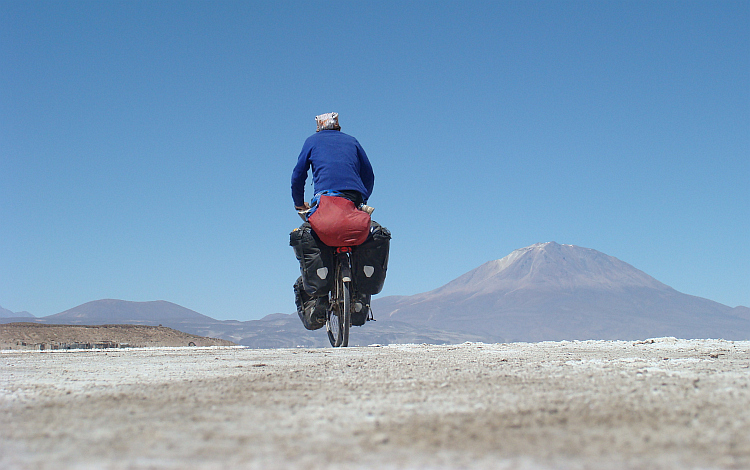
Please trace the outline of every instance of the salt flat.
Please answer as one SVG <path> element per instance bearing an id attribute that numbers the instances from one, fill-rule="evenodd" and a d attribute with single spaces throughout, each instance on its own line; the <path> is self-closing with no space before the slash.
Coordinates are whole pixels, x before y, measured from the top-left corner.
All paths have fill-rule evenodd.
<path id="1" fill-rule="evenodd" d="M 750 468 L 750 342 L 661 339 L 644 342 L 606 341 L 451 345 L 403 345 L 339 349 L 290 349 L 260 350 L 224 347 L 0 353 L 0 469 L 143 469 L 384 468 L 617 469 Z"/>

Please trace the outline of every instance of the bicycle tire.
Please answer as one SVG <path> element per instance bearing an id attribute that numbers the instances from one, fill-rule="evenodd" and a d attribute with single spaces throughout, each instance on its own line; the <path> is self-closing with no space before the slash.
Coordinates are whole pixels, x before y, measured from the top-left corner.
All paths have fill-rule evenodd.
<path id="1" fill-rule="evenodd" d="M 350 285 L 351 281 L 343 279 L 340 267 L 337 264 L 335 286 L 331 301 L 331 305 L 326 324 L 329 341 L 333 347 L 348 347 L 349 332 L 351 321 L 351 294 Z"/>
<path id="2" fill-rule="evenodd" d="M 342 281 L 343 303 L 342 339 L 341 347 L 348 347 L 349 334 L 351 323 L 351 281 Z"/>
<path id="3" fill-rule="evenodd" d="M 336 296 L 331 301 L 333 304 L 328 317 L 326 324 L 329 341 L 332 347 L 336 347 L 340 346 L 342 337 L 340 325 L 341 323 L 339 309 L 336 303 Z"/>

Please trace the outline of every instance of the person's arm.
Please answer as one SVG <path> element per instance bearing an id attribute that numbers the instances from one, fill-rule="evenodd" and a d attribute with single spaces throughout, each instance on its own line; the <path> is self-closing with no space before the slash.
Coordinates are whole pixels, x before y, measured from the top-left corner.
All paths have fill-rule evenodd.
<path id="1" fill-rule="evenodd" d="M 366 203 L 372 193 L 374 185 L 374 173 L 370 162 L 364 150 L 358 143 L 357 147 L 360 163 L 360 177 L 368 194 L 363 194 L 364 203 Z"/>
<path id="2" fill-rule="evenodd" d="M 304 199 L 304 186 L 307 178 L 307 174 L 311 164 L 309 158 L 311 151 L 311 147 L 308 146 L 306 141 L 300 154 L 296 165 L 292 172 L 291 185 L 292 196 L 295 207 L 300 210 L 306 206 Z"/>

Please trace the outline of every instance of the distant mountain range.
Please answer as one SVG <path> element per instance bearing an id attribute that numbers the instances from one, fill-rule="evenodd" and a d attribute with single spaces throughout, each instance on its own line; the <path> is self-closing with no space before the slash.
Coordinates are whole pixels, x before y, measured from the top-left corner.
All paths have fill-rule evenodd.
<path id="1" fill-rule="evenodd" d="M 517 250 L 502 259 L 488 262 L 435 290 L 410 296 L 392 296 L 373 301 L 373 311 L 378 321 L 351 328 L 350 345 L 405 343 L 457 343 L 467 341 L 493 342 L 604 339 L 632 340 L 666 336 L 685 338 L 721 338 L 731 340 L 750 340 L 750 307 L 733 308 L 705 299 L 680 293 L 624 262 L 595 250 L 550 242 L 537 244 Z M 140 302 L 107 299 L 90 302 L 54 315 L 37 318 L 0 309 L 0 323 L 32 320 L 40 323 L 85 325 L 124 324 L 161 325 L 192 334 L 224 339 L 255 348 L 292 347 L 319 347 L 328 345 L 325 329 L 310 331 L 304 329 L 296 314 L 273 314 L 254 321 L 220 321 L 166 301 Z"/>
<path id="2" fill-rule="evenodd" d="M 13 312 L 0 306 L 0 319 L 13 318 L 35 318 L 31 313 L 25 311 L 21 312 Z"/>
<path id="3" fill-rule="evenodd" d="M 325 329 L 313 331 L 305 330 L 296 314 L 274 314 L 252 321 L 217 320 L 173 303 L 163 301 L 137 302 L 109 299 L 105 299 L 86 303 L 60 313 L 40 318 L 32 318 L 35 322 L 47 324 L 80 325 L 129 324 L 156 326 L 164 326 L 195 335 L 224 339 L 243 345 L 255 348 L 323 347 L 329 345 Z M 480 341 L 486 338 L 464 333 L 457 334 L 395 321 L 380 322 L 375 321 L 361 328 L 354 327 L 350 342 L 351 346 L 375 344 L 410 343 L 425 343 L 438 344 L 468 341 Z M 0 318 L 0 323 L 30 321 L 30 318 Z"/>

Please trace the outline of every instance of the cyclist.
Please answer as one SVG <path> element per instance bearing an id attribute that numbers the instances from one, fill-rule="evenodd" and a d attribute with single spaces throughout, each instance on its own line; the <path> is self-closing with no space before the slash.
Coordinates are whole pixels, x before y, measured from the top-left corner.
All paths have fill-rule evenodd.
<path id="1" fill-rule="evenodd" d="M 291 178 L 291 188 L 294 205 L 298 211 L 311 210 L 310 215 L 317 209 L 316 204 L 321 195 L 327 195 L 341 197 L 351 200 L 356 207 L 366 203 L 372 193 L 374 182 L 374 176 L 371 164 L 363 148 L 355 138 L 342 132 L 338 119 L 338 113 L 327 113 L 315 117 L 317 126 L 316 133 L 306 139 Z M 295 297 L 298 313 L 305 327 L 309 329 L 317 329 L 325 325 L 328 302 L 327 295 L 315 298 L 311 297 L 304 289 L 301 276 L 294 285 Z M 352 324 L 362 325 L 366 319 L 370 296 L 363 296 L 355 300 L 352 315 Z M 311 208 L 304 198 L 304 187 L 310 167 L 312 168 L 314 195 Z M 320 249 L 327 249 L 324 245 Z"/>

